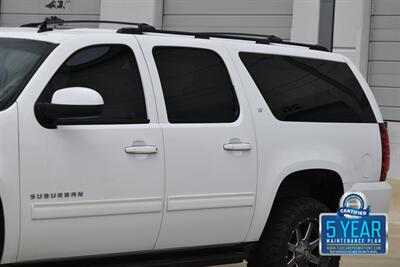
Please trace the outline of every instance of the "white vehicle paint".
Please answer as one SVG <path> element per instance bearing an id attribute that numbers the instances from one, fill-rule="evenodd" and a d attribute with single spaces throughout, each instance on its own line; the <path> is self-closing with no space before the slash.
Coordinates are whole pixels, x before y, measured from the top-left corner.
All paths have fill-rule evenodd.
<path id="1" fill-rule="evenodd" d="M 119 34 L 111 30 L 58 30 L 37 34 L 35 29 L 8 29 L 0 29 L 0 38 L 11 38 L 44 41 L 57 45 L 37 70 L 14 102 L 0 113 L 0 193 L 4 214 L 4 247 L 2 263 L 8 263 L 111 254 L 154 251 L 258 241 L 263 231 L 279 189 L 286 177 L 299 171 L 321 169 L 336 173 L 341 179 L 344 190 L 361 190 L 366 194 L 375 212 L 387 212 L 391 187 L 385 182 L 379 182 L 382 158 L 381 139 L 378 124 L 383 122 L 380 111 L 368 85 L 359 72 L 349 60 L 341 55 L 282 45 L 264 45 L 246 41 L 215 39 L 207 40 L 163 34 L 145 34 L 141 35 Z M 36 102 L 51 78 L 69 57 L 83 48 L 100 44 L 128 46 L 134 53 L 140 73 L 149 123 L 137 124 L 59 125 L 55 128 L 45 128 L 38 121 L 35 111 Z M 326 60 L 348 64 L 361 85 L 376 118 L 376 123 L 337 123 L 287 122 L 276 119 L 240 58 L 239 52 L 248 52 Z M 170 123 L 157 67 L 152 51 L 157 46 L 197 48 L 210 50 L 218 54 L 225 64 L 233 85 L 241 113 L 233 123 Z M 53 98 L 54 104 L 83 104 L 101 105 L 102 100 L 88 88 L 73 88 L 75 93 L 80 92 L 83 99 L 76 99 L 76 94 L 58 91 Z"/>

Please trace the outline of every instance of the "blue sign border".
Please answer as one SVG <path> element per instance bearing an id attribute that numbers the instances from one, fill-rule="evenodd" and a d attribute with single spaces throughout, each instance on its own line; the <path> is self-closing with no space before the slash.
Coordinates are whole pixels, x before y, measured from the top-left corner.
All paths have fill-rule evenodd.
<path id="1" fill-rule="evenodd" d="M 321 213 L 319 217 L 319 232 L 320 236 L 319 245 L 319 252 L 321 256 L 330 256 L 351 255 L 387 255 L 389 247 L 388 240 L 388 234 L 389 228 L 388 215 L 385 213 L 372 213 L 367 217 L 380 216 L 384 216 L 385 218 L 385 234 L 386 232 L 385 239 L 385 249 L 384 253 L 363 253 L 349 250 L 349 251 L 341 253 L 323 253 L 322 240 L 322 217 L 325 216 L 332 216 L 342 220 L 355 221 L 360 220 L 364 220 L 362 219 L 345 219 L 344 217 L 340 217 L 335 213 Z"/>

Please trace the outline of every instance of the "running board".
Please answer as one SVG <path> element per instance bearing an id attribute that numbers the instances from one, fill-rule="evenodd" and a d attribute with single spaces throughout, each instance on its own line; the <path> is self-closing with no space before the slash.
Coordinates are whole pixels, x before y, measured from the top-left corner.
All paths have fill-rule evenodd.
<path id="1" fill-rule="evenodd" d="M 168 250 L 147 252 L 143 253 L 127 254 L 91 257 L 56 260 L 47 260 L 38 262 L 24 263 L 17 264 L 17 265 L 31 267 L 107 267 L 152 267 L 163 266 L 186 267 L 196 267 L 226 264 L 239 263 L 248 258 L 249 254 L 257 246 L 255 241 L 250 243 L 245 243 L 229 245 L 213 246 Z"/>

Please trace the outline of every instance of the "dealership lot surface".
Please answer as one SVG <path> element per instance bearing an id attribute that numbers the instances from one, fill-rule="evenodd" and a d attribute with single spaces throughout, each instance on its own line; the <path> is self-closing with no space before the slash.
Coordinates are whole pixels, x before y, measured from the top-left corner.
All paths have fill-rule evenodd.
<path id="1" fill-rule="evenodd" d="M 399 252 L 400 250 L 400 180 L 390 180 L 390 182 L 393 187 L 391 205 L 389 213 L 389 251 L 388 255 L 382 256 L 359 256 L 343 257 L 341 267 L 374 267 L 379 266 L 392 267 L 399 266 L 400 256 Z M 223 267 L 245 267 L 246 265 L 244 262 L 243 264 L 226 265 Z"/>

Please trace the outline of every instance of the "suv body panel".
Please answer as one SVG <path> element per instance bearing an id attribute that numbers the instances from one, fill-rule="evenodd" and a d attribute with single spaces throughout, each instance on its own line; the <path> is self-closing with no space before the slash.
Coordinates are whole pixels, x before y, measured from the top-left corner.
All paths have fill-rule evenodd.
<path id="1" fill-rule="evenodd" d="M 1 138 L 0 165 L 8 167 L 0 169 L 0 195 L 4 206 L 5 226 L 5 239 L 2 263 L 12 263 L 18 261 L 29 261 L 56 257 L 61 258 L 135 251 L 149 251 L 157 249 L 258 241 L 263 230 L 276 194 L 281 183 L 289 175 L 298 171 L 310 169 L 328 169 L 340 174 L 345 190 L 361 190 L 366 191 L 374 212 L 387 212 L 390 187 L 386 182 L 379 183 L 381 160 L 381 148 L 378 124 L 285 122 L 276 120 L 239 57 L 239 52 L 253 52 L 314 58 L 347 63 L 362 86 L 379 124 L 383 120 L 376 101 L 366 81 L 350 60 L 340 55 L 281 45 L 263 45 L 245 41 L 219 40 L 198 40 L 188 37 L 151 34 L 140 36 L 117 34 L 112 30 L 68 30 L 48 32 L 37 34 L 35 29 L 1 29 L 0 36 L 5 37 L 40 40 L 59 44 L 41 66 L 13 105 L 0 113 Z M 101 43 L 127 45 L 133 48 L 141 73 L 150 125 L 107 125 L 61 126 L 57 131 L 63 132 L 74 142 L 73 135 L 80 133 L 95 140 L 98 156 L 83 150 L 85 157 L 73 158 L 80 146 L 84 148 L 86 143 L 76 140 L 75 146 L 69 146 L 54 134 L 54 130 L 43 128 L 37 121 L 33 111 L 35 103 L 43 89 L 64 61 L 80 48 Z M 217 125 L 188 124 L 176 125 L 169 123 L 157 70 L 151 50 L 153 45 L 164 45 L 206 48 L 216 51 L 222 58 L 228 70 L 240 104 L 240 115 L 236 122 Z M 139 215 L 71 218 L 64 220 L 49 220 L 45 223 L 32 219 L 32 205 L 29 194 L 74 190 L 78 184 L 90 193 L 85 201 L 100 201 L 105 198 L 116 200 L 138 198 L 156 200 L 156 211 L 147 214 L 143 217 Z M 93 177 L 86 182 L 76 180 L 76 185 L 60 177 L 68 177 L 67 169 L 58 156 L 65 152 L 70 156 L 68 164 L 77 164 L 83 171 L 86 167 L 78 160 L 93 156 L 103 162 L 107 156 L 104 151 L 111 150 L 110 160 L 119 166 L 124 159 L 114 151 L 121 151 L 138 138 L 136 129 L 146 136 L 148 130 L 159 149 L 156 165 L 148 166 L 156 179 L 130 177 L 132 170 L 120 171 L 126 176 L 117 178 L 114 191 L 96 191 Z M 183 184 L 190 171 L 180 173 L 179 166 L 190 166 L 198 172 L 209 167 L 199 161 L 214 159 L 219 160 L 228 158 L 217 156 L 215 151 L 203 149 L 209 145 L 217 145 L 222 151 L 222 145 L 237 137 L 252 144 L 253 148 L 249 155 L 240 155 L 221 166 L 214 165 L 208 170 L 231 175 L 235 178 L 231 181 L 226 177 L 211 176 L 202 183 Z M 148 233 L 138 242 L 128 242 L 135 237 L 128 218 L 135 220 Z M 96 226 L 104 230 L 112 228 L 120 231 L 118 236 L 101 232 L 99 237 L 90 236 Z M 49 159 L 58 162 L 58 169 L 44 170 L 45 175 L 39 173 L 38 167 L 45 169 Z M 193 200 L 205 200 L 207 209 L 193 209 L 198 203 L 188 203 Z M 186 236 L 179 231 L 186 230 L 190 221 L 194 223 L 193 232 Z M 192 153 L 197 162 L 190 162 L 189 158 L 185 159 L 185 153 Z M 135 187 L 139 183 L 143 183 L 141 192 L 127 190 Z M 106 241 L 118 247 L 117 251 L 101 243 Z M 172 167 L 168 170 L 169 150 L 173 151 L 171 155 Z M 239 203 L 236 207 L 225 207 L 232 205 L 230 196 Z M 116 137 L 111 146 L 107 136 Z M 168 212 L 169 205 L 175 206 L 175 211 Z M 240 158 L 246 159 L 245 163 L 234 162 Z M 105 178 L 100 168 L 95 173 Z M 80 227 L 87 229 L 78 237 Z M 113 129 L 119 133 L 110 133 L 107 129 Z M 58 239 L 50 240 L 47 234 Z M 47 145 L 52 145 L 48 150 L 44 149 Z M 61 175 L 54 179 L 52 174 Z M 211 209 L 216 202 L 219 206 Z M 227 228 L 226 219 L 231 223 Z M 95 218 L 101 218 L 102 224 Z M 209 136 L 209 129 L 214 135 Z M 92 167 L 95 161 L 91 158 Z"/>

